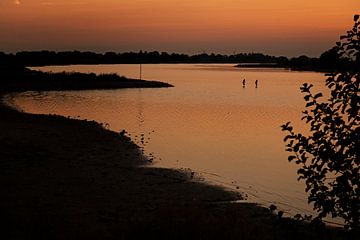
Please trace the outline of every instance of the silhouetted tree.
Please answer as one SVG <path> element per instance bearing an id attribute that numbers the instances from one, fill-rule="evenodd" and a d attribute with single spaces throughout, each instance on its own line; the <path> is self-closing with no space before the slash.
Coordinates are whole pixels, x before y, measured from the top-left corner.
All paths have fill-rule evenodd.
<path id="1" fill-rule="evenodd" d="M 318 68 L 318 58 L 312 58 L 302 55 L 302 56 L 291 58 L 289 63 L 291 68 L 305 69 L 309 69 L 310 70 L 316 68 Z"/>
<path id="2" fill-rule="evenodd" d="M 326 101 L 321 101 L 322 93 L 313 94 L 311 90 L 312 84 L 305 84 L 301 87 L 301 91 L 304 95 L 307 110 L 303 111 L 303 118 L 309 126 L 311 132 L 307 136 L 300 133 L 295 133 L 289 122 L 282 126 L 282 130 L 288 133 L 284 140 L 287 144 L 285 149 L 290 152 L 289 161 L 295 161 L 300 167 L 298 171 L 299 178 L 306 181 L 306 190 L 309 194 L 308 201 L 314 204 L 314 209 L 319 213 L 316 219 L 319 220 L 328 215 L 345 218 L 346 228 L 359 229 L 360 205 L 360 116 L 359 112 L 360 104 L 360 93 L 359 89 L 360 79 L 360 26 L 359 15 L 354 15 L 355 24 L 353 28 L 337 42 L 337 47 L 341 56 L 352 64 L 353 68 L 348 71 L 338 71 L 327 75 L 326 85 L 330 91 L 330 98 Z"/>
<path id="3" fill-rule="evenodd" d="M 234 55 L 208 54 L 205 53 L 201 54 L 190 55 L 175 53 L 170 54 L 165 52 L 160 53 L 156 51 L 150 52 L 144 51 L 119 53 L 111 52 L 107 52 L 103 54 L 90 52 L 68 51 L 61 52 L 47 51 L 23 51 L 15 54 L 14 59 L 18 63 L 27 66 L 61 65 L 72 64 L 121 64 L 125 63 L 129 64 L 148 63 L 278 63 L 279 66 L 287 66 L 289 62 L 288 58 L 284 57 L 278 57 L 256 53 L 242 53 Z"/>
<path id="4" fill-rule="evenodd" d="M 319 59 L 320 63 L 323 67 L 327 67 L 335 68 L 339 66 L 339 65 L 343 65 L 342 63 L 341 56 L 339 52 L 339 48 L 336 46 L 328 50 L 321 54 Z"/>

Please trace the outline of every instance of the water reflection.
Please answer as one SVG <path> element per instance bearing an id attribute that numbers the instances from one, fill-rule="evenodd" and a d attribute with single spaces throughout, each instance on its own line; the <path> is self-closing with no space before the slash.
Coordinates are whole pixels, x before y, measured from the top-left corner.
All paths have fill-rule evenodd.
<path id="1" fill-rule="evenodd" d="M 280 130 L 280 125 L 291 120 L 299 131 L 304 131 L 304 125 L 299 121 L 304 103 L 298 87 L 304 82 L 310 82 L 321 90 L 325 79 L 321 73 L 305 72 L 291 72 L 287 70 L 271 69 L 237 69 L 232 65 L 196 64 L 192 65 L 180 64 L 169 65 L 159 64 L 157 65 L 142 65 L 144 78 L 172 83 L 176 88 L 162 89 L 128 89 L 101 91 L 51 92 L 40 93 L 35 96 L 29 93 L 21 94 L 15 97 L 13 102 L 26 111 L 37 113 L 52 113 L 95 120 L 108 123 L 111 129 L 118 131 L 125 129 L 153 160 L 157 166 L 182 168 L 190 168 L 202 174 L 207 180 L 246 192 L 250 200 L 266 204 L 273 203 L 281 206 L 285 211 L 302 212 L 310 211 L 304 191 L 304 184 L 297 182 L 296 166 L 287 162 L 287 154 L 284 150 L 283 134 Z M 87 72 L 115 72 L 133 78 L 138 77 L 138 65 L 100 65 L 98 66 L 81 66 L 47 67 L 46 70 L 59 71 L 68 70 Z M 246 79 L 246 89 L 241 85 L 244 78 Z M 255 88 L 255 80 L 259 80 L 259 87 Z"/>

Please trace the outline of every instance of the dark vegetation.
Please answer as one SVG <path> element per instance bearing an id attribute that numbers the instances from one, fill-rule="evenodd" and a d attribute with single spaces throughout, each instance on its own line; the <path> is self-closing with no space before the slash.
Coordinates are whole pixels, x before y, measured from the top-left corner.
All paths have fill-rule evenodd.
<path id="1" fill-rule="evenodd" d="M 7 62 L 14 62 L 26 66 L 64 65 L 77 64 L 128 64 L 151 63 L 230 63 L 239 64 L 240 68 L 242 63 L 261 63 L 260 67 L 275 67 L 288 68 L 296 70 L 309 70 L 324 71 L 338 69 L 346 69 L 350 67 L 352 63 L 339 57 L 337 46 L 321 54 L 319 58 L 303 56 L 289 58 L 282 56 L 277 57 L 258 53 L 242 53 L 230 55 L 212 54 L 202 53 L 204 54 L 191 55 L 172 53 L 171 54 L 164 52 L 160 53 L 156 51 L 150 52 L 143 51 L 137 52 L 128 52 L 122 53 L 108 52 L 103 54 L 99 53 L 89 52 L 69 51 L 63 52 L 45 51 L 19 52 L 15 54 L 10 54 L 0 53 L 0 61 L 5 58 Z M 246 67 L 259 67 L 259 65 L 248 65 Z"/>
<path id="2" fill-rule="evenodd" d="M 257 62 L 262 63 L 279 63 L 286 64 L 289 60 L 285 57 L 277 57 L 266 55 L 259 53 L 243 53 L 231 55 L 210 54 L 204 53 L 190 56 L 185 54 L 171 53 L 171 54 L 164 52 L 160 53 L 156 51 L 151 52 L 141 51 L 137 53 L 135 52 L 116 53 L 112 52 L 108 52 L 103 54 L 99 53 L 90 52 L 68 51 L 64 52 L 44 51 L 30 52 L 19 52 L 15 54 L 10 54 L 0 53 L 0 58 L 6 58 L 10 61 L 16 62 L 23 65 L 30 66 L 60 65 L 77 64 L 128 64 L 151 63 L 240 63 L 244 62 L 251 63 Z"/>
<path id="3" fill-rule="evenodd" d="M 360 26 L 359 15 L 355 15 L 353 28 L 340 38 L 336 48 L 341 56 L 355 66 L 347 71 L 335 71 L 327 75 L 326 85 L 330 92 L 329 98 L 324 101 L 322 93 L 314 93 L 310 90 L 314 85 L 305 83 L 301 88 L 306 104 L 306 109 L 303 113 L 303 118 L 309 126 L 310 133 L 306 135 L 297 132 L 296 134 L 289 122 L 281 127 L 289 134 L 284 139 L 287 143 L 287 151 L 292 152 L 288 159 L 299 165 L 298 176 L 306 182 L 306 190 L 309 194 L 308 201 L 314 204 L 314 209 L 319 213 L 315 220 L 320 220 L 328 215 L 345 219 L 346 228 L 356 231 L 360 231 L 360 89 Z"/>
<path id="4" fill-rule="evenodd" d="M 72 72 L 64 72 L 58 73 L 37 71 L 26 68 L 23 63 L 19 62 L 15 59 L 4 54 L 0 60 L 0 91 L 21 91 L 34 90 L 38 91 L 45 90 L 76 90 L 99 89 L 105 89 L 128 88 L 141 87 L 145 88 L 152 87 L 171 87 L 172 85 L 166 83 L 154 81 L 147 81 L 135 79 L 130 79 L 118 75 L 114 73 L 101 74 Z"/>

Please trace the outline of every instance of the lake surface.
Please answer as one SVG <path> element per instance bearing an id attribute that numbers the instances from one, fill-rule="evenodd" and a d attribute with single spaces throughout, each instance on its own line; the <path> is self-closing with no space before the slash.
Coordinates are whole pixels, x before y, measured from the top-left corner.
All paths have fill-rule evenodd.
<path id="1" fill-rule="evenodd" d="M 173 84 L 175 88 L 147 89 L 130 89 L 86 91 L 44 92 L 40 93 L 32 92 L 23 93 L 12 97 L 11 102 L 25 111 L 35 113 L 52 113 L 84 119 L 89 119 L 108 124 L 109 128 L 115 131 L 125 129 L 138 145 L 143 147 L 146 155 L 154 156 L 154 165 L 158 167 L 189 168 L 201 174 L 206 180 L 246 193 L 249 201 L 259 202 L 268 207 L 273 202 L 288 213 L 307 213 L 312 209 L 308 205 L 303 182 L 297 182 L 296 165 L 288 162 L 283 141 L 284 135 L 279 126 L 288 121 L 294 122 L 296 130 L 303 131 L 305 126 L 301 121 L 301 112 L 304 108 L 304 100 L 299 88 L 303 82 L 313 83 L 317 89 L 324 90 L 325 77 L 321 73 L 307 72 L 297 72 L 278 69 L 245 68 L 239 69 L 230 64 L 146 64 L 141 66 L 143 79 L 164 81 Z M 132 78 L 139 78 L 139 65 L 74 65 L 37 68 L 48 71 L 74 71 L 104 73 L 113 72 Z M 255 88 L 255 79 L 259 80 L 258 88 Z M 244 78 L 246 79 L 246 87 L 241 86 Z"/>

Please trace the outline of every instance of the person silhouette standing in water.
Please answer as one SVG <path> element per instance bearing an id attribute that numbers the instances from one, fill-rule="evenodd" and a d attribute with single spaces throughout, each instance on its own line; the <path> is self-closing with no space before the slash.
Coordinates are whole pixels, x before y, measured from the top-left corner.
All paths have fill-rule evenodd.
<path id="1" fill-rule="evenodd" d="M 256 80 L 255 83 L 255 88 L 258 88 L 258 80 Z"/>
<path id="2" fill-rule="evenodd" d="M 243 78 L 242 85 L 243 83 L 243 88 L 245 88 L 246 82 L 245 78 L 244 80 Z"/>

